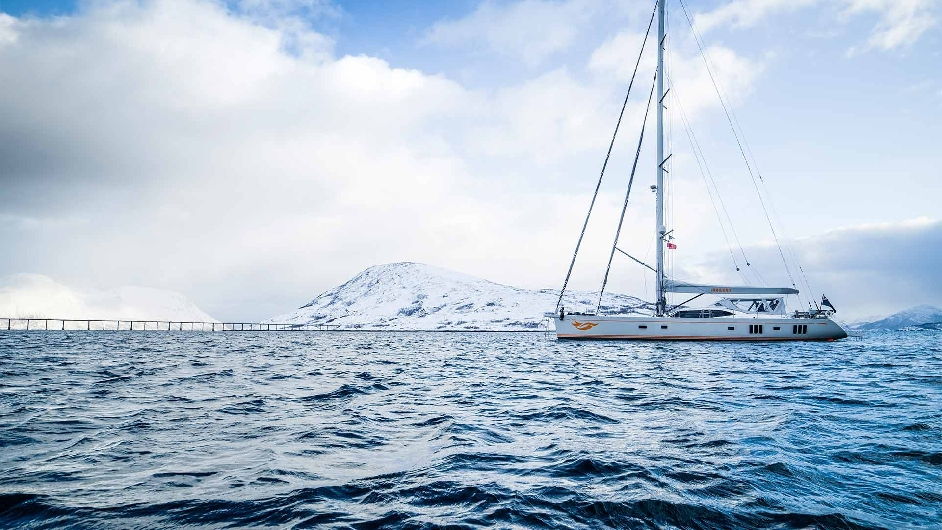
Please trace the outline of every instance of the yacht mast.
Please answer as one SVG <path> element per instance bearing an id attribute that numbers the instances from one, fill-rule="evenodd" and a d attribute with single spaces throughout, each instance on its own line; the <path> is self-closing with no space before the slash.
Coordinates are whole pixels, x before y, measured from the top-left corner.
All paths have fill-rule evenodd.
<path id="1" fill-rule="evenodd" d="M 657 141 L 656 212 L 656 316 L 663 316 L 666 311 L 666 305 L 664 273 L 664 242 L 666 231 L 664 224 L 664 152 L 663 117 L 664 77 L 664 70 L 663 57 L 665 36 L 665 0 L 659 0 L 657 9 L 658 25 L 657 70 L 656 78 L 657 104 Z"/>

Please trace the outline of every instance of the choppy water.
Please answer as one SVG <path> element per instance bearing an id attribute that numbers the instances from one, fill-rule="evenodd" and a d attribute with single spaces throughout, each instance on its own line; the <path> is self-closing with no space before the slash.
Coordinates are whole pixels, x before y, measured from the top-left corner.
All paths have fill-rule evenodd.
<path id="1" fill-rule="evenodd" d="M 748 344 L 555 342 L 540 334 L 432 333 L 320 333 L 0 332 L 0 526 L 53 527 L 299 526 L 414 527 L 447 525 L 553 527 L 883 527 L 942 526 L 942 333 L 876 333 L 837 343 Z"/>

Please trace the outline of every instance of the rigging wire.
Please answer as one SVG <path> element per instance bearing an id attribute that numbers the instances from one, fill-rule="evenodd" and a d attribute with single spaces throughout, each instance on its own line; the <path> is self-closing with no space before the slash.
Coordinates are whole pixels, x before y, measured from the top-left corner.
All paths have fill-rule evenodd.
<path id="1" fill-rule="evenodd" d="M 745 271 L 751 271 L 756 277 L 760 285 L 766 284 L 758 270 L 752 266 L 739 237 L 734 223 L 730 215 L 723 196 L 707 162 L 700 143 L 686 115 L 685 110 L 681 102 L 681 97 L 674 98 L 679 107 L 682 119 L 689 137 L 694 145 L 695 158 L 699 151 L 699 157 L 702 161 L 706 176 L 709 181 L 707 184 L 708 193 L 710 192 L 711 184 L 729 228 L 746 268 Z M 737 263 L 737 259 L 733 256 L 733 261 L 744 280 L 748 283 L 749 281 L 744 273 L 740 271 Z M 725 230 L 723 220 L 720 219 L 721 229 Z"/>
<path id="2" fill-rule="evenodd" d="M 735 269 L 746 284 L 750 283 L 745 274 L 740 267 L 732 246 L 727 228 L 717 204 L 718 197 L 728 218 L 729 217 L 717 188 L 715 197 L 713 189 L 716 185 L 705 159 L 701 148 L 689 123 L 679 97 L 675 97 L 672 101 L 677 103 L 680 111 L 681 120 L 693 153 L 703 181 L 719 224 L 731 259 Z M 740 251 L 745 259 L 745 253 L 734 231 L 734 234 Z M 730 219 L 730 230 L 735 230 Z M 710 186 L 711 181 L 714 187 Z"/>
<path id="3" fill-rule="evenodd" d="M 556 310 L 559 310 L 573 270 L 576 259 L 588 225 L 589 220 L 599 193 L 602 182 L 625 111 L 633 85 L 653 23 L 657 9 L 659 0 L 655 0 L 655 5 L 645 33 L 639 53 L 619 115 L 599 176 L 580 235 L 578 239 L 570 265 L 556 304 Z"/>
<path id="4" fill-rule="evenodd" d="M 732 117 L 712 70 L 706 51 L 691 19 L 683 0 L 678 0 L 682 8 L 706 68 L 708 75 L 715 90 L 740 151 L 756 191 L 757 196 L 766 218 L 787 274 L 792 286 L 797 288 L 796 284 L 770 215 L 768 208 L 761 192 L 753 169 L 744 149 L 743 144 Z"/>
<path id="5" fill-rule="evenodd" d="M 619 239 L 625 216 L 641 151 L 644 134 L 656 83 L 657 74 L 654 75 L 655 80 L 652 85 L 647 102 L 638 141 L 635 155 L 622 208 L 619 222 L 616 231 L 602 284 L 599 293 L 599 297 L 596 312 L 598 313 L 601 307 L 603 294 L 606 287 L 613 258 Z"/>
<path id="6" fill-rule="evenodd" d="M 768 202 L 772 215 L 772 221 L 779 225 L 780 230 L 784 231 L 780 220 L 781 217 L 776 210 L 772 195 L 768 190 L 768 186 L 763 177 L 756 158 L 752 151 L 745 134 L 743 134 L 743 141 L 746 151 L 752 160 L 762 188 Z M 807 289 L 806 293 L 813 293 L 806 274 L 794 249 L 786 238 L 785 247 L 785 251 L 789 254 L 790 258 L 800 271 L 799 277 Z M 741 132 L 743 129 L 738 120 L 735 112 L 731 109 L 732 118 Z M 809 296 L 809 304 L 813 301 L 817 306 L 817 301 L 813 296 Z"/>

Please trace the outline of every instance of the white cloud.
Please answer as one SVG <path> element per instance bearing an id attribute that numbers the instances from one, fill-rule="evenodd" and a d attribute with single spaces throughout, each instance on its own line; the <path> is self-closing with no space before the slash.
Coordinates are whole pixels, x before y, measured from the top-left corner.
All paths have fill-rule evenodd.
<path id="1" fill-rule="evenodd" d="M 669 58 L 665 60 L 672 85 L 681 95 L 685 111 L 692 117 L 706 109 L 718 107 L 719 103 L 705 64 L 697 50 L 688 51 L 676 44 L 670 47 Z M 734 102 L 749 94 L 764 65 L 759 61 L 743 57 L 730 48 L 716 45 L 707 47 L 705 51 L 714 75 L 724 94 Z M 588 65 L 589 69 L 598 74 L 621 80 L 630 78 L 644 34 L 628 31 L 618 33 L 603 43 L 591 53 Z M 654 38 L 649 38 L 639 70 L 640 74 L 636 82 L 642 87 L 650 87 L 650 75 L 655 69 L 656 59 L 653 49 Z"/>
<path id="2" fill-rule="evenodd" d="M 544 166 L 569 156 L 574 152 L 599 151 L 607 142 L 615 119 L 612 106 L 615 101 L 606 87 L 588 85 L 574 78 L 569 72 L 560 69 L 548 72 L 519 85 L 498 90 L 491 101 L 488 112 L 493 113 L 493 118 L 470 132 L 469 145 L 483 156 L 504 156 L 523 155 L 529 162 Z"/>
<path id="3" fill-rule="evenodd" d="M 14 43 L 17 36 L 15 26 L 17 19 L 4 13 L 0 12 L 0 45 L 5 45 Z"/>
<path id="4" fill-rule="evenodd" d="M 792 11 L 815 4 L 820 0 L 733 0 L 711 11 L 696 13 L 693 17 L 695 26 L 699 32 L 704 33 L 721 26 L 750 27 L 771 16 L 778 13 Z"/>
<path id="5" fill-rule="evenodd" d="M 0 174 L 6 198 L 0 205 L 0 236 L 10 253 L 2 272 L 39 270 L 91 284 L 136 283 L 186 292 L 221 318 L 262 317 L 281 312 L 361 268 L 383 261 L 419 260 L 462 269 L 502 281 L 540 285 L 555 284 L 566 252 L 548 243 L 523 256 L 517 251 L 558 232 L 568 236 L 585 203 L 570 198 L 589 186 L 567 187 L 563 200 L 530 186 L 533 181 L 553 182 L 574 166 L 592 174 L 614 118 L 609 112 L 616 99 L 605 88 L 585 86 L 559 72 L 494 94 L 471 91 L 444 77 L 391 66 L 383 60 L 362 56 L 334 57 L 329 48 L 301 55 L 284 48 L 285 32 L 204 1 L 164 0 L 147 3 L 97 4 L 75 16 L 52 19 L 16 19 L 8 24 L 14 37 L 0 47 Z M 536 172 L 534 164 L 542 151 L 554 164 Z M 534 260 L 552 263 L 535 274 L 527 266 Z M 591 150 L 591 171 L 578 161 Z M 525 126 L 539 116 L 539 131 Z"/>
<path id="6" fill-rule="evenodd" d="M 0 318 L 51 318 L 153 320 L 179 320 L 209 322 L 216 321 L 179 293 L 143 287 L 126 286 L 104 290 L 88 289 L 79 289 L 62 284 L 46 276 L 38 274 L 17 274 L 0 278 Z"/>
<path id="7" fill-rule="evenodd" d="M 588 68 L 592 71 L 607 74 L 622 79 L 628 79 L 632 72 L 645 34 L 632 31 L 622 31 L 609 38 L 594 50 L 589 57 Z M 649 38 L 645 46 L 646 52 L 642 58 L 641 67 L 642 71 L 650 72 L 654 70 L 656 63 L 655 46 L 656 35 Z"/>
<path id="8" fill-rule="evenodd" d="M 874 13 L 879 16 L 879 21 L 872 31 L 865 48 L 887 51 L 910 46 L 938 22 L 935 12 L 940 4 L 935 0 L 831 0 L 831 4 L 841 8 L 840 18 L 845 20 L 853 16 Z M 712 10 L 693 14 L 695 26 L 700 32 L 707 32 L 718 27 L 729 26 L 738 28 L 754 26 L 774 16 L 812 6 L 825 6 L 829 3 L 821 0 L 733 0 Z M 853 53 L 859 52 L 861 48 L 855 46 L 849 50 Z M 822 13 L 829 14 L 826 9 Z"/>
<path id="9" fill-rule="evenodd" d="M 868 47 L 884 50 L 892 50 L 898 48 L 911 46 L 927 31 L 937 24 L 937 19 L 932 12 L 939 7 L 935 0 L 845 0 L 847 4 L 845 12 L 849 15 L 865 13 L 877 13 L 880 17 L 880 21 L 874 29 L 867 43 Z"/>
<path id="10" fill-rule="evenodd" d="M 307 18 L 320 17 L 334 17 L 339 16 L 341 9 L 330 0 L 239 0 L 235 3 L 241 12 L 277 19 L 294 16 L 302 16 Z"/>
<path id="11" fill-rule="evenodd" d="M 833 230 L 814 236 L 797 239 L 787 243 L 803 265 L 812 288 L 811 298 L 817 299 L 823 290 L 841 311 L 838 316 L 851 320 L 870 315 L 883 315 L 920 304 L 939 305 L 942 300 L 942 221 L 928 218 L 917 218 L 899 222 L 857 225 Z M 774 246 L 751 246 L 745 250 L 754 264 L 770 282 L 784 282 L 783 269 L 778 252 Z M 693 269 L 719 280 L 736 281 L 725 264 L 728 258 L 717 254 Z M 805 289 L 799 279 L 799 287 Z"/>
<path id="12" fill-rule="evenodd" d="M 474 48 L 482 46 L 494 53 L 517 58 L 530 65 L 537 65 L 548 57 L 573 45 L 583 28 L 595 13 L 596 7 L 593 2 L 585 0 L 523 0 L 501 4 L 493 0 L 484 0 L 472 13 L 461 19 L 442 21 L 433 26 L 426 37 L 429 42 L 451 46 Z"/>
<path id="13" fill-rule="evenodd" d="M 136 284 L 184 292 L 220 318 L 262 318 L 285 311 L 371 264 L 396 261 L 423 261 L 526 287 L 555 286 L 562 278 L 614 122 L 626 80 L 620 54 L 634 55 L 638 43 L 628 34 L 610 39 L 592 54 L 589 77 L 574 68 L 553 68 L 512 86 L 476 91 L 446 77 L 404 68 L 367 56 L 336 56 L 330 41 L 308 28 L 290 27 L 202 0 L 161 0 L 144 3 L 98 3 L 72 17 L 0 20 L 0 236 L 6 252 L 0 272 L 43 271 L 59 279 L 87 285 Z M 602 194 L 579 270 L 594 273 L 576 286 L 594 288 L 608 250 L 650 75 L 641 78 Z M 680 49 L 673 62 L 675 80 L 690 114 L 717 104 L 699 58 Z M 735 98 L 748 93 L 762 64 L 722 46 L 709 49 L 723 88 Z M 649 226 L 650 194 L 637 181 L 630 226 Z M 708 248 L 710 237 L 699 237 L 702 203 L 678 212 L 692 217 L 683 236 Z M 617 290 L 642 282 L 632 264 L 619 271 Z M 643 249 L 651 242 L 644 227 L 625 239 Z M 295 45 L 300 30 L 311 45 L 300 51 Z M 695 196 L 677 195 L 686 204 L 697 203 Z"/>

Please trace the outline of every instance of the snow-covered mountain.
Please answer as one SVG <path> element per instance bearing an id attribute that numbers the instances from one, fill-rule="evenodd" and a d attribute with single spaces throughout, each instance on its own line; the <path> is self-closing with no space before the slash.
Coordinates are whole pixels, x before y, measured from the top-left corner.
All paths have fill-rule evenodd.
<path id="1" fill-rule="evenodd" d="M 175 292 L 147 287 L 125 286 L 102 290 L 74 288 L 58 282 L 46 276 L 38 274 L 16 274 L 0 278 L 0 317 L 27 318 L 53 318 L 149 320 L 196 321 L 209 322 L 216 321 L 183 295 Z"/>
<path id="2" fill-rule="evenodd" d="M 540 330 L 543 314 L 555 308 L 558 291 L 524 289 L 503 285 L 457 272 L 419 263 L 393 263 L 370 267 L 343 284 L 319 295 L 296 311 L 272 318 L 270 322 L 305 324 L 331 324 L 350 329 L 442 330 Z M 610 294 L 603 301 L 603 309 L 642 312 L 651 309 L 648 304 L 633 296 Z M 564 305 L 571 312 L 595 307 L 597 294 L 585 292 L 567 293 Z"/>
<path id="3" fill-rule="evenodd" d="M 934 324 L 942 324 L 942 309 L 933 306 L 925 305 L 920 305 L 893 314 L 882 319 L 871 322 L 862 323 L 855 326 L 856 329 L 867 330 L 894 330 L 913 326 L 930 327 Z"/>

